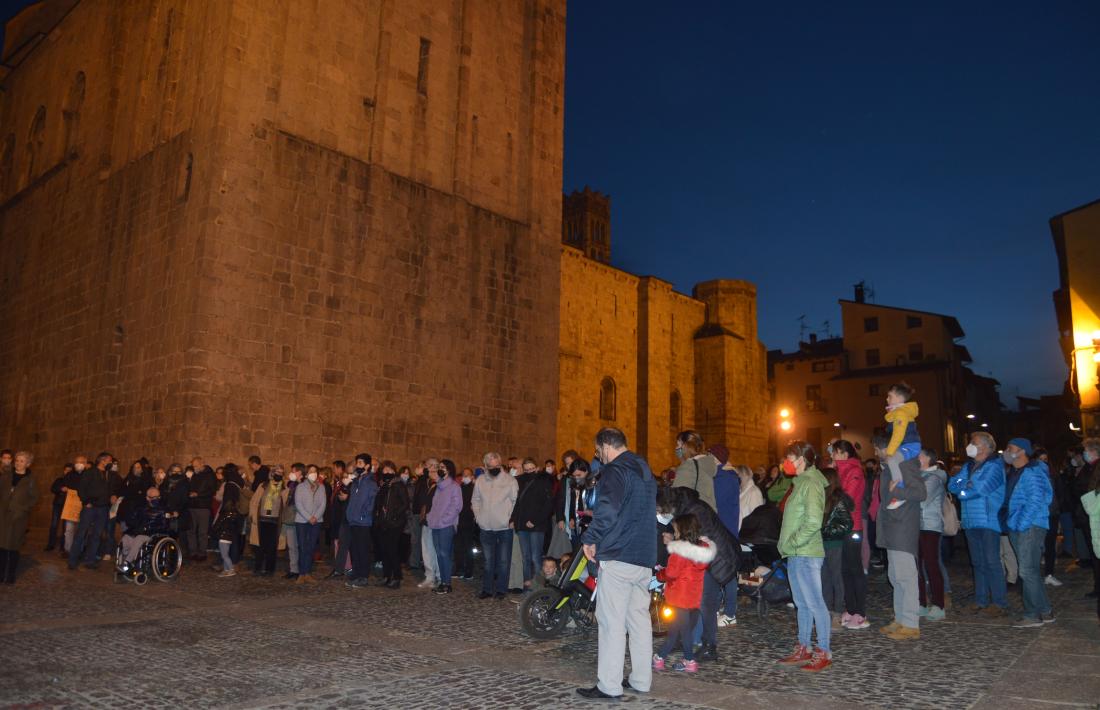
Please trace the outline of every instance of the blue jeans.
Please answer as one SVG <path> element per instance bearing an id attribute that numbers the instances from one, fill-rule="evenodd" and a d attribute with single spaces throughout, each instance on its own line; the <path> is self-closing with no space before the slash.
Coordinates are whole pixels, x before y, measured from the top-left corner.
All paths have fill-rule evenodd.
<path id="1" fill-rule="evenodd" d="M 818 641 L 817 648 L 830 653 L 831 618 L 822 595 L 821 574 L 824 558 L 795 556 L 787 559 L 788 575 L 797 611 L 798 631 L 799 644 L 807 648 L 811 648 L 812 632 L 816 624 Z"/>
<path id="2" fill-rule="evenodd" d="M 82 552 L 84 558 L 83 562 L 87 565 L 92 565 L 96 559 L 100 543 L 100 537 L 105 529 L 109 513 L 109 506 L 95 506 L 90 508 L 86 507 L 81 510 L 80 517 L 73 543 L 69 552 L 68 563 L 69 568 L 74 569 L 78 566 Z"/>
<path id="3" fill-rule="evenodd" d="M 517 532 L 522 556 L 523 579 L 526 586 L 532 581 L 537 570 L 541 570 L 541 561 L 543 554 L 544 532 L 521 530 Z"/>
<path id="4" fill-rule="evenodd" d="M 966 530 L 967 541 L 975 580 L 975 603 L 980 607 L 987 607 L 990 603 L 1003 608 L 1007 608 L 1007 586 L 1000 558 L 1000 532 L 988 529 L 975 528 Z"/>
<path id="5" fill-rule="evenodd" d="M 446 586 L 451 583 L 453 564 L 453 543 L 456 529 L 452 526 L 448 526 L 440 529 L 431 529 L 431 533 L 437 558 L 438 565 L 439 583 Z"/>
<path id="6" fill-rule="evenodd" d="M 512 547 L 512 530 L 486 530 L 482 529 L 480 533 L 481 544 L 484 556 L 484 565 L 482 589 L 482 593 L 490 593 L 505 594 L 507 589 Z"/>
<path id="7" fill-rule="evenodd" d="M 320 523 L 313 524 L 307 523 L 296 523 L 296 535 L 298 543 L 298 561 L 299 573 L 303 575 L 311 574 L 314 562 L 313 557 L 318 543 L 320 532 Z"/>
<path id="8" fill-rule="evenodd" d="M 700 613 L 700 609 L 683 609 L 672 607 L 673 611 L 672 622 L 667 632 L 666 640 L 657 653 L 662 659 L 667 658 L 678 644 L 681 648 L 684 661 L 694 660 L 693 636 L 693 629 L 697 626 Z"/>
<path id="9" fill-rule="evenodd" d="M 1024 616 L 1031 619 L 1038 618 L 1040 614 L 1050 615 L 1052 610 L 1045 588 L 1041 567 L 1041 558 L 1047 530 L 1034 526 L 1025 531 L 1009 531 L 1009 539 L 1017 558 L 1019 579 L 1021 583 L 1024 611 Z"/>
<path id="10" fill-rule="evenodd" d="M 701 624 L 701 633 L 700 640 L 704 646 L 716 646 L 717 638 L 717 614 L 720 602 L 722 587 L 708 569 L 704 574 L 703 592 L 700 606 Z"/>

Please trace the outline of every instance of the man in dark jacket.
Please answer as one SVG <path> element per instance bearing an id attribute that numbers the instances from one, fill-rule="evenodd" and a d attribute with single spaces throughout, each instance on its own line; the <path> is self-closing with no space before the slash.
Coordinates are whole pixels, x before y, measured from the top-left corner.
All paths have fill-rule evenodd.
<path id="1" fill-rule="evenodd" d="M 217 488 L 217 481 L 214 471 L 206 465 L 201 457 L 197 457 L 192 460 L 193 474 L 190 479 L 189 502 L 190 523 L 186 534 L 186 548 L 191 559 L 199 562 L 207 560 L 208 536 L 210 524 L 212 501 Z"/>
<path id="2" fill-rule="evenodd" d="M 552 475 L 538 468 L 534 459 L 528 458 L 522 462 L 522 474 L 517 477 L 518 490 L 517 499 L 511 517 L 511 524 L 519 540 L 522 557 L 523 579 L 524 589 L 530 589 L 536 573 L 536 567 L 541 565 L 544 538 L 548 530 L 552 513 L 554 480 Z"/>
<path id="3" fill-rule="evenodd" d="M 596 454 L 603 466 L 596 492 L 597 501 L 592 522 L 582 536 L 583 552 L 590 561 L 599 563 L 598 588 L 596 616 L 598 623 L 598 681 L 595 687 L 577 689 L 577 694 L 589 699 L 617 698 L 623 691 L 624 651 L 628 632 L 632 669 L 628 685 L 638 692 L 649 692 L 651 685 L 652 630 L 649 612 L 650 595 L 648 590 L 657 556 L 657 530 L 655 522 L 657 485 L 646 461 L 640 456 L 628 450 L 626 436 L 617 428 L 604 428 L 596 436 Z"/>
<path id="4" fill-rule="evenodd" d="M 370 460 L 369 454 L 360 454 L 356 461 L 356 469 L 359 473 L 350 485 L 344 516 L 345 525 L 348 535 L 352 566 L 353 566 L 347 586 L 357 588 L 367 586 L 372 565 L 372 546 L 371 531 L 373 524 L 378 487 L 373 477 L 368 474 Z"/>
<path id="5" fill-rule="evenodd" d="M 111 494 L 108 468 L 113 457 L 109 453 L 103 452 L 97 458 L 95 467 L 82 474 L 78 488 L 78 493 L 82 506 L 80 518 L 68 557 L 68 569 L 77 571 L 82 555 L 85 566 L 94 570 L 98 565 L 97 555 L 101 537 L 106 526 L 111 500 Z"/>
<path id="6" fill-rule="evenodd" d="M 48 543 L 44 551 L 54 551 L 58 541 L 59 530 L 61 526 L 61 516 L 67 496 L 67 491 L 70 486 L 75 488 L 80 478 L 74 475 L 74 468 L 72 463 L 66 463 L 61 474 L 54 480 L 51 486 L 51 492 L 54 497 L 52 502 L 50 530 L 48 536 Z"/>

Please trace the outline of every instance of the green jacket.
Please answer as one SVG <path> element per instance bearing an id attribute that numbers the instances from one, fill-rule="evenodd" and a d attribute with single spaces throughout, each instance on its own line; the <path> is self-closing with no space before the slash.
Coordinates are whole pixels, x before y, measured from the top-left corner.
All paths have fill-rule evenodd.
<path id="1" fill-rule="evenodd" d="M 778 549 L 783 557 L 801 556 L 806 557 L 825 557 L 822 534 L 822 522 L 824 514 L 826 480 L 819 470 L 812 466 L 794 478 L 792 492 L 788 498 L 784 509 Z"/>
<path id="2" fill-rule="evenodd" d="M 771 503 L 779 504 L 791 486 L 791 478 L 787 476 L 780 471 L 778 478 L 773 483 L 766 491 L 766 497 Z"/>
<path id="3" fill-rule="evenodd" d="M 1092 490 L 1081 497 L 1081 504 L 1089 518 L 1093 550 L 1100 550 L 1100 491 Z"/>

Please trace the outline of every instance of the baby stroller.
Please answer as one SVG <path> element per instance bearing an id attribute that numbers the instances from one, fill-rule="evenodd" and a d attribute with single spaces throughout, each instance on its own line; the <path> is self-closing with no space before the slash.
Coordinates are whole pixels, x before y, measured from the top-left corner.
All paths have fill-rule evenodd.
<path id="1" fill-rule="evenodd" d="M 768 566 L 762 566 L 754 567 L 748 574 L 742 573 L 739 577 L 739 594 L 756 601 L 758 616 L 762 619 L 767 618 L 769 606 L 790 603 L 793 599 L 785 561 L 777 558 Z"/>

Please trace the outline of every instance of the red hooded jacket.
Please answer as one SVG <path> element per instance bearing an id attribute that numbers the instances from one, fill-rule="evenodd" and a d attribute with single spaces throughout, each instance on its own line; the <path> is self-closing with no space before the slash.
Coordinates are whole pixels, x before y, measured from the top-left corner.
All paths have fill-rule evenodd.
<path id="1" fill-rule="evenodd" d="M 861 532 L 863 528 L 863 505 L 866 486 L 866 480 L 862 465 L 856 457 L 843 460 L 834 460 L 835 465 L 842 490 L 853 500 L 856 508 L 852 512 L 853 532 Z"/>
<path id="2" fill-rule="evenodd" d="M 667 567 L 658 573 L 658 580 L 665 583 L 664 597 L 667 604 L 682 609 L 696 609 L 700 607 L 703 589 L 704 572 L 716 555 L 716 547 L 707 537 L 701 537 L 699 545 L 682 540 L 674 540 L 667 545 L 669 556 Z"/>

